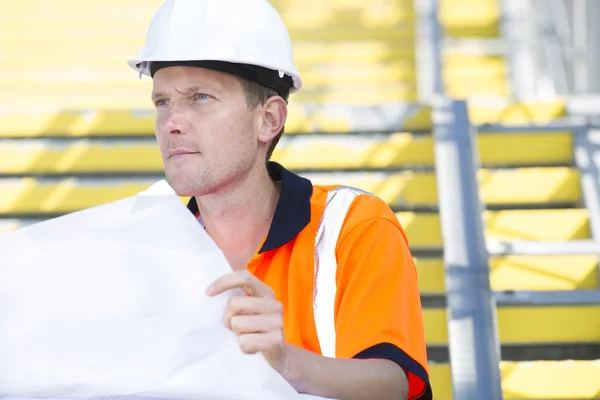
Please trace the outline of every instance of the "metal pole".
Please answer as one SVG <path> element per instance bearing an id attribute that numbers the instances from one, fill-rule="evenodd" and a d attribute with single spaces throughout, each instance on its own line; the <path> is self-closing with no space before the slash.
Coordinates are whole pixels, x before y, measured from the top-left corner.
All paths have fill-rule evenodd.
<path id="1" fill-rule="evenodd" d="M 439 4 L 438 0 L 432 0 L 432 5 L 430 17 L 432 32 L 433 61 L 434 65 L 434 95 L 440 95 L 445 94 L 445 89 L 443 81 L 442 68 L 442 64 L 443 50 L 441 45 L 442 37 L 442 30 L 439 18 L 439 12 L 438 14 Z"/>
<path id="2" fill-rule="evenodd" d="M 529 100 L 535 98 L 535 88 L 537 80 L 539 77 L 535 72 L 535 55 L 533 42 L 534 30 L 535 23 L 532 23 L 534 13 L 532 12 L 533 7 L 531 0 L 506 0 L 501 2 L 503 9 L 503 16 L 502 29 L 504 37 L 507 38 L 508 45 L 507 58 L 510 65 L 509 71 L 511 86 L 511 93 L 514 101 Z"/>
<path id="3" fill-rule="evenodd" d="M 586 62 L 588 75 L 587 78 L 587 93 L 592 93 L 596 94 L 600 93 L 600 78 L 598 72 L 600 68 L 600 49 L 598 48 L 600 45 L 600 26 L 597 21 L 600 17 L 600 2 L 596 0 L 587 0 L 586 5 L 587 19 L 586 23 L 587 27 L 586 37 Z"/>
<path id="4" fill-rule="evenodd" d="M 417 59 L 416 66 L 419 72 L 418 77 L 418 82 L 419 100 L 424 103 L 429 103 L 438 95 L 443 93 L 441 58 L 441 29 L 438 17 L 438 0 L 415 0 L 415 10 L 418 16 L 417 37 L 416 43 L 417 51 Z"/>
<path id="5" fill-rule="evenodd" d="M 450 356 L 454 399 L 467 400 L 502 400 L 501 379 L 499 369 L 500 352 L 497 328 L 495 299 L 490 288 L 488 259 L 481 213 L 483 208 L 479 198 L 476 174 L 478 161 L 476 143 L 469 124 L 466 102 L 441 98 L 434 111 L 434 137 L 435 161 L 444 252 Z"/>
<path id="6" fill-rule="evenodd" d="M 588 28 L 587 27 L 587 0 L 573 0 L 572 4 L 573 8 L 572 26 L 573 28 L 573 44 L 575 51 L 573 74 L 573 79 L 574 85 L 573 92 L 577 94 L 587 93 L 589 89 L 588 86 L 588 72 L 586 59 L 587 37 Z"/>

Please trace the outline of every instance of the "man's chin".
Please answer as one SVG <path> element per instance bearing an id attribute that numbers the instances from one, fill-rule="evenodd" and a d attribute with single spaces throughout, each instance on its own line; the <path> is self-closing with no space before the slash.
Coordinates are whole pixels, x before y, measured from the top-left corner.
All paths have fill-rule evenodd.
<path id="1" fill-rule="evenodd" d="M 183 196 L 185 197 L 194 195 L 194 191 L 190 184 L 189 185 L 190 180 L 184 177 L 180 176 L 173 177 L 166 173 L 166 180 L 175 193 L 179 196 Z"/>
<path id="2" fill-rule="evenodd" d="M 175 175 L 166 173 L 166 180 L 170 186 L 178 196 L 184 197 L 188 197 L 201 195 L 202 188 L 193 183 L 198 179 L 184 174 L 179 174 Z"/>

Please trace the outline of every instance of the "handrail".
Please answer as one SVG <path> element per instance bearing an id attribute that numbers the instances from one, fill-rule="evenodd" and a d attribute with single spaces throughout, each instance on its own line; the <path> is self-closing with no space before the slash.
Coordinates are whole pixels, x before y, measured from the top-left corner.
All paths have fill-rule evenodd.
<path id="1" fill-rule="evenodd" d="M 531 306 L 576 305 L 600 305 L 600 289 L 584 289 L 586 290 L 546 291 L 509 291 L 495 292 L 494 296 L 498 304 L 504 306 L 531 305 Z"/>
<path id="2" fill-rule="evenodd" d="M 438 12 L 439 4 L 439 0 L 415 0 L 415 10 L 418 17 L 418 25 L 415 45 L 417 50 L 417 68 L 419 72 L 418 76 L 419 100 L 424 103 L 430 103 L 436 96 L 445 94 L 444 88 L 442 70 L 442 56 L 441 41 L 442 31 L 439 20 Z"/>
<path id="3" fill-rule="evenodd" d="M 513 255 L 583 255 L 596 254 L 599 250 L 598 244 L 595 240 L 589 239 L 566 241 L 526 241 L 522 240 L 506 241 L 502 241 L 487 239 L 485 244 L 490 255 L 496 256 Z"/>
<path id="4" fill-rule="evenodd" d="M 434 149 L 442 234 L 443 238 L 448 321 L 449 348 L 451 363 L 453 398 L 464 400 L 484 399 L 489 400 L 502 400 L 501 378 L 499 369 L 500 351 L 495 302 L 490 286 L 490 273 L 482 217 L 482 204 L 479 198 L 477 172 L 476 141 L 469 122 L 466 102 L 442 98 L 434 106 Z"/>
<path id="5" fill-rule="evenodd" d="M 584 202 L 589 215 L 589 221 L 592 238 L 596 248 L 594 253 L 600 257 L 600 129 L 591 129 L 582 127 L 574 131 L 574 155 L 575 163 L 580 175 L 580 181 Z M 600 280 L 600 268 L 598 268 L 598 277 Z"/>

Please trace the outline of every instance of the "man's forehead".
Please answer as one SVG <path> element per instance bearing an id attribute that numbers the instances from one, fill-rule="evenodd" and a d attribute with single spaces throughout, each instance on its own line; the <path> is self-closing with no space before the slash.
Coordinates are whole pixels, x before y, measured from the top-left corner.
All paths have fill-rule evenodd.
<path id="1" fill-rule="evenodd" d="M 209 87 L 215 89 L 223 89 L 232 87 L 236 84 L 237 80 L 235 76 L 222 72 L 205 68 L 188 66 L 169 66 L 158 70 L 154 75 L 153 80 L 153 87 L 155 91 L 162 91 L 173 88 L 174 85 L 180 89 L 196 87 Z"/>

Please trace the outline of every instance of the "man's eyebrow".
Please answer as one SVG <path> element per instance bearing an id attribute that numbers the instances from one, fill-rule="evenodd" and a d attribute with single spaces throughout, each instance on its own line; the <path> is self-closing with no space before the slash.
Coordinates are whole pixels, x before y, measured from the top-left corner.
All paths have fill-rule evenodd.
<path id="1" fill-rule="evenodd" d="M 175 90 L 179 93 L 183 95 L 189 95 L 197 93 L 201 93 L 206 91 L 210 91 L 221 92 L 221 84 L 213 84 L 211 85 L 206 85 L 206 87 L 201 87 L 197 85 L 193 85 L 188 87 L 184 92 L 182 92 L 176 89 Z M 168 97 L 168 95 L 161 91 L 153 91 L 151 97 L 153 101 L 163 98 Z"/>
<path id="2" fill-rule="evenodd" d="M 180 91 L 176 89 L 177 92 L 183 95 L 189 95 L 197 93 L 202 91 L 200 87 L 201 86 L 191 85 L 193 86 L 189 86 L 184 92 L 180 92 Z"/>
<path id="3" fill-rule="evenodd" d="M 162 98 L 168 97 L 167 94 L 164 93 L 159 91 L 152 91 L 151 98 L 154 102 L 155 101 Z"/>
<path id="4" fill-rule="evenodd" d="M 218 83 L 214 82 L 205 85 L 199 86 L 201 85 L 193 85 L 187 88 L 188 89 L 184 92 L 178 92 L 182 94 L 187 95 L 198 93 L 202 93 L 208 91 L 220 92 L 222 87 L 222 85 Z"/>

